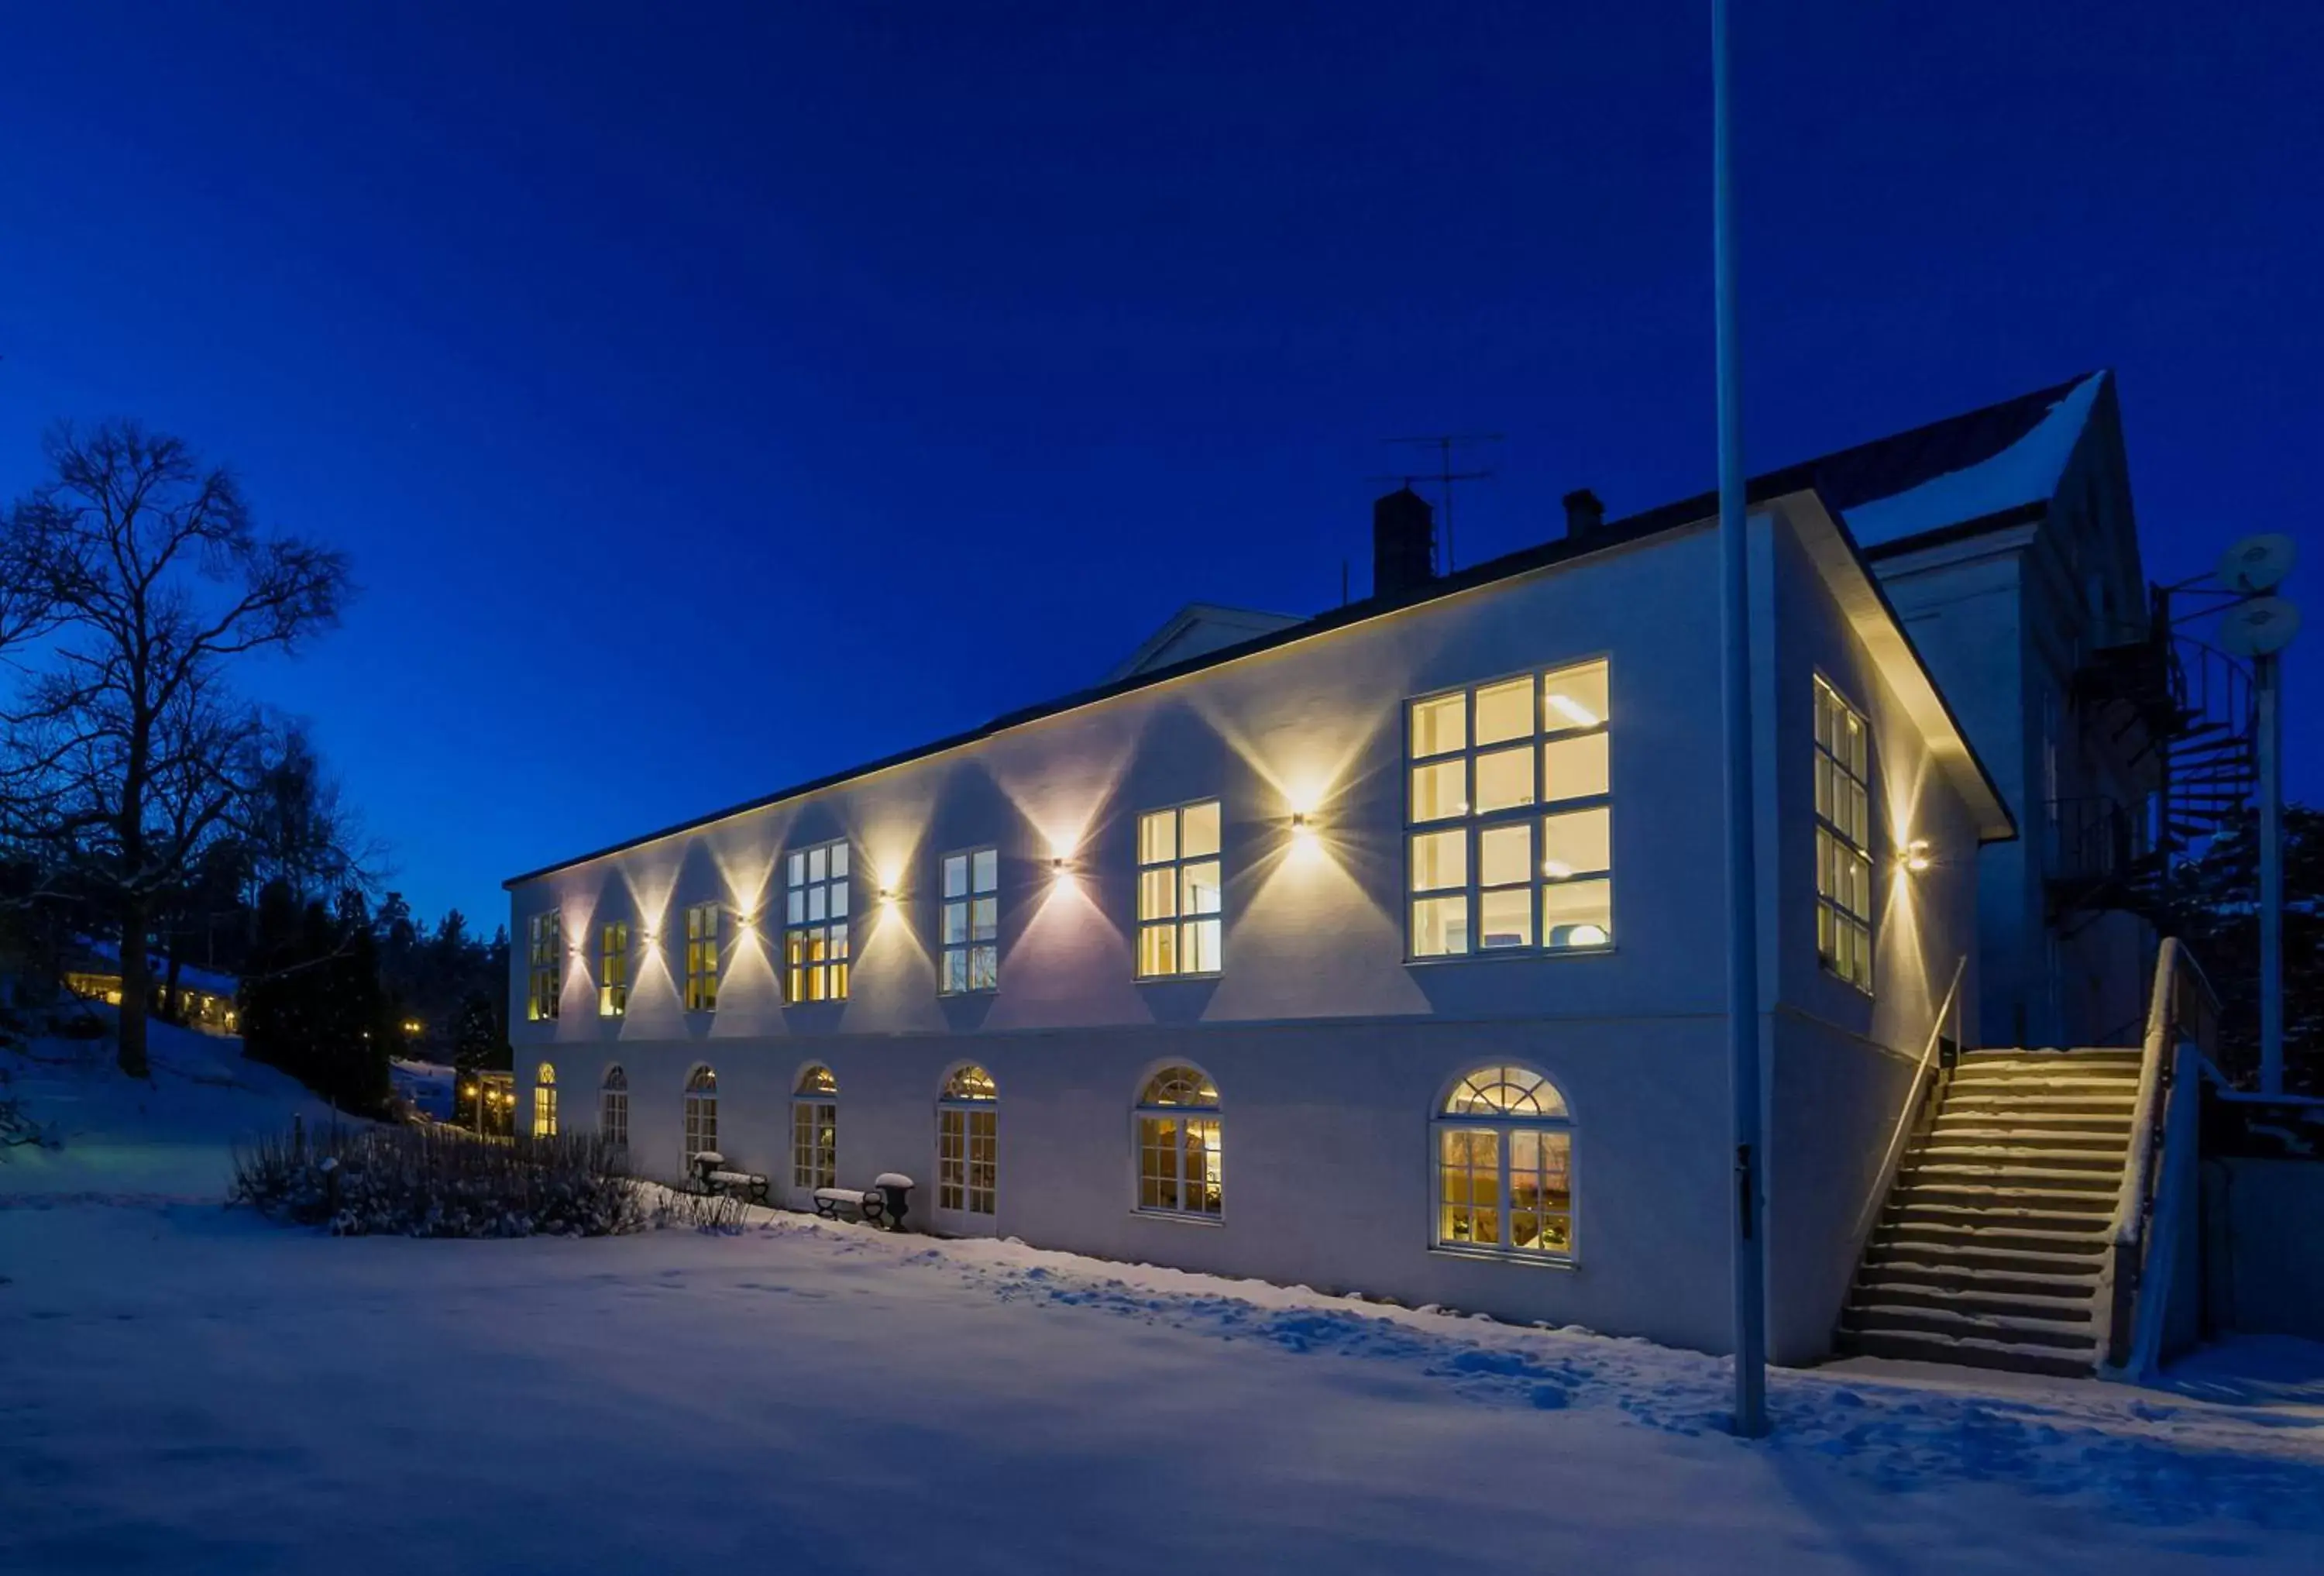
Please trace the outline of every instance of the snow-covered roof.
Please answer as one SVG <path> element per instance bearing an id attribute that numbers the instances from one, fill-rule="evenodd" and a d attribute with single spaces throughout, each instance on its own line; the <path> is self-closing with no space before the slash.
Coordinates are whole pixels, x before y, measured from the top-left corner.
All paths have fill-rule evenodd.
<path id="1" fill-rule="evenodd" d="M 1301 617 L 1195 602 L 1181 609 L 1108 675 L 1106 682 L 1115 682 L 1304 622 Z"/>
<path id="2" fill-rule="evenodd" d="M 1958 432 L 1975 417 L 2004 415 L 2031 421 L 1994 451 L 1978 456 L 1973 448 L 1950 456 L 1959 463 L 1912 484 L 1879 495 L 1832 498 L 1859 547 L 1873 548 L 1998 514 L 2023 505 L 2045 502 L 2054 495 L 2095 404 L 2106 374 L 2091 373 L 2074 382 L 1941 425 Z M 1825 486 L 1828 496 L 1840 488 Z"/>
<path id="3" fill-rule="evenodd" d="M 237 991 L 239 982 L 236 977 L 181 963 L 179 972 L 180 987 L 229 997 Z M 108 940 L 84 940 L 80 945 L 92 956 L 118 969 L 120 954 L 118 944 Z M 149 954 L 149 966 L 157 984 L 167 975 L 167 959 L 159 954 Z"/>

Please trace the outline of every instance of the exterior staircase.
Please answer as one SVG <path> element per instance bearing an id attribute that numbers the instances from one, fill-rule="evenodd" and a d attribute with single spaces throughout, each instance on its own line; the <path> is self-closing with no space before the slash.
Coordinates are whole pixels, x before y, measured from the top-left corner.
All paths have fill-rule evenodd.
<path id="1" fill-rule="evenodd" d="M 1840 1325 L 1838 1343 L 1843 1351 L 2042 1373 L 2087 1376 L 2095 1372 L 2107 1348 L 2108 1249 L 2129 1158 L 2142 1058 L 2137 1049 L 2054 1051 L 1987 1050 L 1962 1055 L 1901 1161 L 1884 1210 L 1874 1227 Z"/>

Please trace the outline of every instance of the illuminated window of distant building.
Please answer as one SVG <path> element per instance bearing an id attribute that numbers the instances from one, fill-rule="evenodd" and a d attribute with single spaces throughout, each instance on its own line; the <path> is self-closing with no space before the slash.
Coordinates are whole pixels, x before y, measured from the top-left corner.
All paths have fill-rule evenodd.
<path id="1" fill-rule="evenodd" d="M 1222 921 L 1220 802 L 1211 800 L 1139 816 L 1137 973 L 1142 978 L 1213 974 L 1222 972 Z"/>
<path id="2" fill-rule="evenodd" d="M 1609 664 L 1600 659 L 1471 687 L 1413 701 L 1407 708 L 1408 948 L 1413 958 L 1459 956 L 1482 952 L 1567 951 L 1605 947 L 1612 939 Z"/>
<path id="3" fill-rule="evenodd" d="M 686 910 L 685 1005 L 687 1011 L 715 1011 L 720 981 L 721 905 L 714 901 L 689 906 Z"/>
<path id="4" fill-rule="evenodd" d="M 553 1064 L 544 1062 L 538 1065 L 533 1108 L 533 1137 L 538 1138 L 554 1137 L 558 1131 L 556 1075 Z"/>
<path id="5" fill-rule="evenodd" d="M 531 917 L 528 923 L 527 940 L 528 971 L 528 1021 L 555 1020 L 558 1016 L 565 951 L 562 913 L 554 910 Z"/>
<path id="6" fill-rule="evenodd" d="M 1208 1075 L 1191 1066 L 1175 1065 L 1157 1073 L 1141 1092 L 1135 1115 L 1139 1166 L 1138 1209 L 1146 1212 L 1217 1220 L 1222 1212 L 1222 1123 L 1218 1090 Z"/>
<path id="7" fill-rule="evenodd" d="M 945 1082 L 938 1109 L 939 1150 L 937 1209 L 941 1212 L 982 1218 L 987 1229 L 997 1210 L 997 1088 L 991 1074 L 980 1065 L 967 1064 L 954 1070 Z"/>
<path id="8" fill-rule="evenodd" d="M 997 894 L 998 874 L 997 850 L 987 848 L 946 855 L 941 861 L 942 904 L 941 911 L 942 989 L 946 994 L 988 991 L 997 989 Z"/>
<path id="9" fill-rule="evenodd" d="M 1868 730 L 1863 717 L 1820 676 L 1814 679 L 1814 781 L 1818 954 L 1825 967 L 1868 993 L 1872 991 L 1872 896 Z"/>
<path id="10" fill-rule="evenodd" d="M 815 1064 L 806 1069 L 796 1085 L 793 1101 L 791 1157 L 793 1187 L 802 1194 L 836 1184 L 836 1081 L 827 1065 Z"/>
<path id="11" fill-rule="evenodd" d="M 1567 1103 L 1555 1086 L 1541 1074 L 1521 1065 L 1494 1065 L 1475 1069 L 1460 1080 L 1434 1120 L 1438 1246 L 1524 1258 L 1566 1259 L 1573 1256 L 1572 1125 Z"/>
<path id="12" fill-rule="evenodd" d="M 601 1086 L 600 1134 L 605 1143 L 613 1147 L 625 1149 L 628 1144 L 629 1104 L 628 1081 L 623 1068 L 617 1064 L 608 1070 Z"/>
<path id="13" fill-rule="evenodd" d="M 786 999 L 792 1003 L 846 1000 L 849 991 L 850 956 L 849 910 L 849 845 L 843 840 L 788 853 L 786 866 Z"/>
<path id="14" fill-rule="evenodd" d="M 627 921 L 608 922 L 600 926 L 599 1012 L 602 1017 L 622 1017 L 625 1015 L 630 977 L 630 926 Z"/>
<path id="15" fill-rule="evenodd" d="M 717 1078 L 713 1067 L 699 1064 L 689 1074 L 684 1090 L 684 1146 L 686 1161 L 690 1164 L 696 1155 L 718 1150 Z"/>

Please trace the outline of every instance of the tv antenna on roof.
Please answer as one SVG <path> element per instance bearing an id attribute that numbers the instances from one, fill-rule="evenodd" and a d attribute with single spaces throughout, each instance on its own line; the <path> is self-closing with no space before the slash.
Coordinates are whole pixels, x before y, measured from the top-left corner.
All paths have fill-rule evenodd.
<path id="1" fill-rule="evenodd" d="M 1454 483 L 1489 478 L 1496 474 L 1489 466 L 1462 471 L 1454 469 L 1456 448 L 1501 443 L 1506 435 L 1496 433 L 1461 433 L 1382 439 L 1387 445 L 1434 447 L 1439 466 L 1431 478 L 1440 484 L 1443 556 L 1443 573 L 1450 573 L 1454 567 L 1454 540 L 1452 533 Z M 1416 478 L 1415 473 L 1373 477 L 1374 481 L 1397 481 L 1407 486 Z"/>

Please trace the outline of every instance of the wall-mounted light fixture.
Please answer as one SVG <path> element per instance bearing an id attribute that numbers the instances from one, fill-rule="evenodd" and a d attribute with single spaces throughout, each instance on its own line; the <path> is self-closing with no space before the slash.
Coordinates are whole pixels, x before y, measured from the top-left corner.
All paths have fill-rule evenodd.
<path id="1" fill-rule="evenodd" d="M 1906 844 L 1900 856 L 1900 862 L 1908 872 L 1917 873 L 1927 871 L 1932 863 L 1927 839 L 1915 839 Z"/>
<path id="2" fill-rule="evenodd" d="M 898 896 L 896 889 L 892 886 L 883 885 L 877 889 L 877 899 L 882 905 L 893 905 Z"/>

